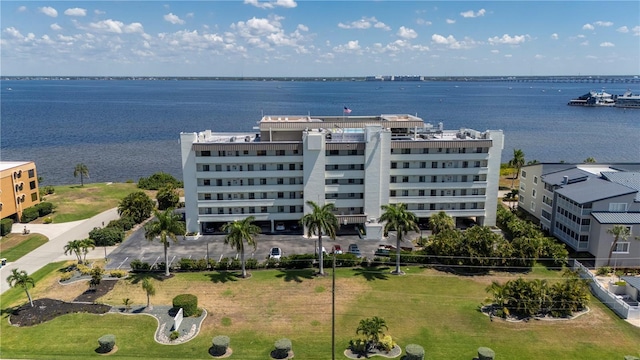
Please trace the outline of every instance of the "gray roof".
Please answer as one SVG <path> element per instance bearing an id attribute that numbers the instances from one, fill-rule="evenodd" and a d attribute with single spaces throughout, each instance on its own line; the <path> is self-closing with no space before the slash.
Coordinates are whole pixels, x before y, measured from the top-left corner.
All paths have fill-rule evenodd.
<path id="1" fill-rule="evenodd" d="M 629 194 L 633 194 L 637 192 L 637 190 L 593 176 L 589 176 L 587 180 L 569 184 L 555 190 L 555 192 L 568 198 L 580 204 L 601 200 Z"/>
<path id="2" fill-rule="evenodd" d="M 640 224 L 640 212 L 591 212 L 591 215 L 601 224 L 622 224 L 626 225 L 635 224 Z"/>
<path id="3" fill-rule="evenodd" d="M 584 177 L 594 177 L 596 176 L 588 172 L 578 169 L 573 166 L 573 167 L 546 174 L 542 176 L 542 179 L 545 183 L 558 186 L 562 185 L 563 180 L 566 175 L 569 179 L 569 181 Z"/>
<path id="4" fill-rule="evenodd" d="M 602 172 L 602 176 L 612 182 L 620 184 L 639 191 L 636 197 L 636 201 L 640 201 L 640 172 L 636 171 L 631 172 Z"/>
<path id="5" fill-rule="evenodd" d="M 640 277 L 634 276 L 624 276 L 620 278 L 628 283 L 628 284 L 637 289 L 640 290 Z"/>

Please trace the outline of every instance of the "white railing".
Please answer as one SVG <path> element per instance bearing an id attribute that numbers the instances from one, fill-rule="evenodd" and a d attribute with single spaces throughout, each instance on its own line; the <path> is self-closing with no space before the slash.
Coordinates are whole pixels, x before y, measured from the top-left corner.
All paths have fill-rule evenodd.
<path id="1" fill-rule="evenodd" d="M 640 307 L 636 306 L 631 306 L 621 299 L 617 298 L 616 295 L 608 291 L 586 267 L 576 260 L 573 260 L 573 270 L 577 270 L 580 275 L 580 277 L 585 279 L 590 280 L 590 287 L 595 296 L 603 303 L 610 308 L 623 319 L 640 319 Z"/>

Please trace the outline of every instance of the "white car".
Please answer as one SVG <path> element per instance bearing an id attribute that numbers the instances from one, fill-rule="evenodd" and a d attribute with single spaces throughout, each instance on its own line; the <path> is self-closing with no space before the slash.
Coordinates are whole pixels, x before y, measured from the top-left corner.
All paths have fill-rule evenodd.
<path id="1" fill-rule="evenodd" d="M 280 260 L 282 256 L 282 250 L 278 247 L 272 247 L 269 253 L 269 259 L 271 259 Z"/>
<path id="2" fill-rule="evenodd" d="M 327 253 L 327 252 L 324 246 L 323 246 L 321 250 L 322 250 L 323 255 L 326 255 Z M 316 246 L 315 253 L 318 254 L 318 249 Z"/>
<path id="3" fill-rule="evenodd" d="M 284 231 L 286 229 L 284 223 L 277 223 L 275 227 L 275 230 L 278 231 Z"/>

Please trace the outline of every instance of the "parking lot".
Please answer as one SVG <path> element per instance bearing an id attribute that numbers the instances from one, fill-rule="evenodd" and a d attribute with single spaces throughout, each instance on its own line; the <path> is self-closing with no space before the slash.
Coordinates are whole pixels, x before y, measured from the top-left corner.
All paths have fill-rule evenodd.
<path id="1" fill-rule="evenodd" d="M 138 259 L 151 265 L 157 262 L 164 262 L 163 246 L 159 240 L 149 241 L 144 238 L 144 230 L 141 229 L 135 232 L 113 251 L 108 257 L 107 269 L 129 269 L 131 260 Z M 200 259 L 208 257 L 217 261 L 225 257 L 233 258 L 239 256 L 233 247 L 224 244 L 224 235 L 202 235 L 196 240 L 184 240 L 180 238 L 177 243 L 171 243 L 168 251 L 170 264 L 175 265 L 182 258 Z M 317 243 L 317 237 L 306 238 L 299 234 L 274 233 L 272 234 L 259 234 L 256 238 L 257 247 L 255 252 L 251 246 L 245 246 L 245 259 L 254 258 L 260 262 L 266 260 L 272 247 L 281 247 L 284 257 L 292 254 L 313 253 Z M 379 245 L 395 245 L 396 241 L 395 235 L 393 232 L 388 238 L 380 241 L 362 240 L 358 235 L 348 235 L 338 236 L 335 241 L 327 237 L 323 237 L 323 246 L 329 253 L 335 244 L 339 244 L 345 252 L 350 244 L 357 244 L 363 257 L 372 258 Z M 411 242 L 405 240 L 401 246 L 411 247 Z M 412 238 L 416 234 L 411 234 L 408 238 Z"/>

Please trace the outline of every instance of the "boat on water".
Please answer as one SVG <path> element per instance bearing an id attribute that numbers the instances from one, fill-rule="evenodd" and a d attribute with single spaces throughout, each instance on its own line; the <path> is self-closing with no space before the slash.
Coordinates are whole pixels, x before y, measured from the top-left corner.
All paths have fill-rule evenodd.
<path id="1" fill-rule="evenodd" d="M 567 105 L 574 106 L 599 107 L 610 107 L 615 106 L 617 97 L 604 91 L 598 92 L 594 91 L 590 91 L 589 93 L 583 95 L 569 101 Z"/>
<path id="2" fill-rule="evenodd" d="M 622 108 L 636 108 L 640 109 L 640 94 L 634 94 L 630 91 L 626 91 L 623 95 L 619 95 L 616 99 L 615 106 Z"/>

